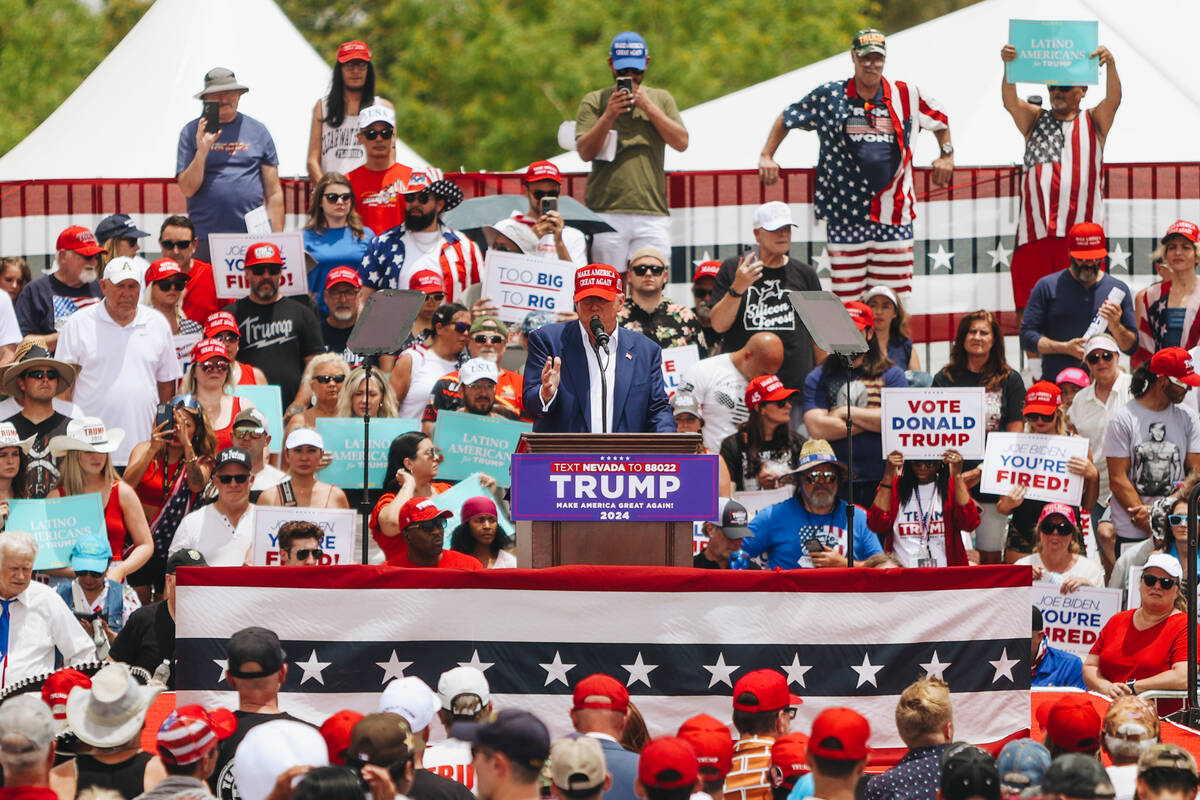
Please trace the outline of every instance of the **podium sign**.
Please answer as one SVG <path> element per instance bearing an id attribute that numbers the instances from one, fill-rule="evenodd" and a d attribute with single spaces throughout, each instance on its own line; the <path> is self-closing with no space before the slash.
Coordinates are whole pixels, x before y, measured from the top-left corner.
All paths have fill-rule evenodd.
<path id="1" fill-rule="evenodd" d="M 516 520 L 581 521 L 686 521 L 715 519 L 717 511 L 718 456 L 664 453 L 603 455 L 578 453 L 546 454 L 519 453 L 513 456 L 512 512 Z"/>

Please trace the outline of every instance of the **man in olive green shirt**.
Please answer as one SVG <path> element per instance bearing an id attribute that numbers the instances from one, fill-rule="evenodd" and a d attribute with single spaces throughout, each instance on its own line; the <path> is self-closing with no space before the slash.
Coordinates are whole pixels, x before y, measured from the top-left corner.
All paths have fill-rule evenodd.
<path id="1" fill-rule="evenodd" d="M 631 79 L 632 92 L 612 86 L 590 92 L 581 102 L 577 113 L 576 144 L 580 158 L 593 164 L 585 195 L 586 205 L 614 228 L 615 232 L 596 235 L 592 245 L 592 260 L 625 271 L 629 254 L 649 244 L 664 253 L 671 253 L 670 220 L 666 199 L 665 148 L 668 144 L 681 153 L 688 147 L 688 134 L 670 92 L 642 85 L 649 58 L 645 41 L 637 32 L 625 31 L 613 38 L 608 63 L 616 80 Z M 610 132 L 616 132 L 615 153 L 609 143 Z"/>

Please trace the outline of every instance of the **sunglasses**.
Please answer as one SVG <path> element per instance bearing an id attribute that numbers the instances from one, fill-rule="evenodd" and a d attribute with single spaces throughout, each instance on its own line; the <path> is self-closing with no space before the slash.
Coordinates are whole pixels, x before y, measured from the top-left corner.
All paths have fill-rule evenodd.
<path id="1" fill-rule="evenodd" d="M 231 332 L 221 332 L 210 338 L 213 338 L 224 343 L 236 343 L 239 339 L 239 335 Z"/>
<path id="2" fill-rule="evenodd" d="M 779 408 L 789 408 L 792 404 L 792 399 L 791 397 L 781 400 L 765 401 L 763 405 L 770 405 Z"/>
<path id="3" fill-rule="evenodd" d="M 319 383 L 324 384 L 334 383 L 341 384 L 345 381 L 345 376 L 341 374 L 335 375 L 325 375 L 313 376 L 313 380 Z"/>
<path id="4" fill-rule="evenodd" d="M 636 265 L 629 267 L 631 271 L 638 276 L 644 276 L 649 271 L 652 275 L 657 276 L 661 275 L 666 269 L 666 267 L 662 265 Z"/>
<path id="5" fill-rule="evenodd" d="M 53 369 L 31 369 L 23 373 L 23 377 L 27 379 L 39 380 L 43 379 L 57 381 L 59 378 L 59 373 Z"/>
<path id="6" fill-rule="evenodd" d="M 445 522 L 439 519 L 440 520 L 427 521 L 413 524 L 408 527 L 419 528 L 428 533 L 440 532 L 444 530 Z"/>
<path id="7" fill-rule="evenodd" d="M 362 134 L 368 141 L 373 141 L 378 138 L 388 140 L 393 137 L 393 129 L 389 128 L 382 129 L 370 129 L 362 132 Z"/>
<path id="8" fill-rule="evenodd" d="M 352 199 L 353 195 L 351 192 L 338 193 L 330 192 L 326 192 L 323 196 L 326 201 L 333 202 L 348 202 Z"/>
<path id="9" fill-rule="evenodd" d="M 1089 354 L 1086 358 L 1087 364 L 1094 365 L 1102 360 L 1106 362 L 1112 361 L 1114 357 L 1113 353 L 1109 351 L 1102 351 Z"/>
<path id="10" fill-rule="evenodd" d="M 804 474 L 804 478 L 809 484 L 822 483 L 833 483 L 838 477 L 836 472 L 827 470 L 821 471 L 811 471 Z"/>
<path id="11" fill-rule="evenodd" d="M 700 299 L 711 297 L 714 291 L 710 289 L 694 288 L 692 290 L 693 298 Z"/>
<path id="12" fill-rule="evenodd" d="M 408 203 L 418 202 L 423 204 L 429 202 L 433 195 L 430 190 L 422 190 L 418 192 L 408 193 L 404 195 L 405 202 Z"/>
<path id="13" fill-rule="evenodd" d="M 211 373 L 218 373 L 227 371 L 229 368 L 229 363 L 222 359 L 214 359 L 216 358 L 205 361 L 199 365 L 204 372 Z"/>
<path id="14" fill-rule="evenodd" d="M 185 276 L 179 276 L 155 281 L 155 285 L 162 291 L 181 291 L 186 287 L 188 280 Z"/>
<path id="15" fill-rule="evenodd" d="M 1050 422 L 1054 421 L 1055 417 L 1054 415 L 1049 415 L 1034 413 L 1028 413 L 1024 415 L 1024 420 L 1031 422 Z"/>
<path id="16" fill-rule="evenodd" d="M 277 276 L 281 274 L 282 266 L 277 264 L 262 264 L 249 267 L 247 269 L 256 276 L 260 276 L 266 273 L 272 276 Z"/>
<path id="17" fill-rule="evenodd" d="M 627 68 L 616 71 L 617 76 L 643 76 L 645 71 L 633 68 Z"/>
<path id="18" fill-rule="evenodd" d="M 435 292 L 427 295 L 425 302 L 433 301 L 440 304 L 445 298 L 445 292 Z"/>
<path id="19" fill-rule="evenodd" d="M 1183 526 L 1187 524 L 1187 519 L 1186 515 L 1180 514 L 1172 514 L 1168 516 L 1168 521 L 1171 526 Z"/>
<path id="20" fill-rule="evenodd" d="M 323 551 L 319 548 L 312 548 L 310 549 L 302 549 L 294 551 L 292 554 L 297 560 L 307 560 L 310 556 L 318 560 L 322 559 Z"/>
<path id="21" fill-rule="evenodd" d="M 1153 575 L 1143 574 L 1141 577 L 1143 584 L 1149 588 L 1153 588 L 1157 585 L 1165 590 L 1169 590 L 1177 585 L 1177 581 L 1169 577 L 1158 577 Z"/>
<path id="22" fill-rule="evenodd" d="M 1070 536 L 1074 534 L 1074 528 L 1068 523 L 1062 521 L 1057 523 L 1044 523 L 1039 526 L 1039 531 L 1044 534 L 1051 535 Z"/>
<path id="23" fill-rule="evenodd" d="M 798 709 L 794 706 L 788 706 L 782 709 L 781 709 L 780 713 L 785 714 L 790 719 L 794 720 L 797 714 Z"/>
<path id="24" fill-rule="evenodd" d="M 453 322 L 452 325 L 455 331 L 460 334 L 469 332 L 470 324 L 465 322 Z"/>
<path id="25" fill-rule="evenodd" d="M 432 448 L 424 452 L 418 453 L 418 457 L 429 457 L 437 461 L 440 461 L 444 460 L 444 455 L 442 450 L 438 448 Z"/>
<path id="26" fill-rule="evenodd" d="M 265 436 L 266 432 L 262 429 L 257 427 L 252 428 L 234 429 L 232 432 L 232 436 L 236 438 L 240 438 L 259 439 Z"/>
<path id="27" fill-rule="evenodd" d="M 534 199 L 539 201 L 546 197 L 552 197 L 556 198 L 560 196 L 560 189 L 553 189 L 549 190 L 535 190 L 531 192 Z"/>
<path id="28" fill-rule="evenodd" d="M 504 336 L 494 335 L 477 335 L 473 337 L 474 342 L 480 344 L 491 344 L 496 345 L 504 342 L 505 340 Z"/>
<path id="29" fill-rule="evenodd" d="M 195 240 L 193 238 L 188 240 L 180 240 L 176 241 L 164 240 L 160 240 L 160 245 L 164 252 L 168 250 L 180 250 L 185 249 L 191 246 Z"/>
<path id="30" fill-rule="evenodd" d="M 234 482 L 238 484 L 244 484 L 249 480 L 250 476 L 249 474 L 226 474 L 214 476 L 220 483 L 228 485 Z"/>

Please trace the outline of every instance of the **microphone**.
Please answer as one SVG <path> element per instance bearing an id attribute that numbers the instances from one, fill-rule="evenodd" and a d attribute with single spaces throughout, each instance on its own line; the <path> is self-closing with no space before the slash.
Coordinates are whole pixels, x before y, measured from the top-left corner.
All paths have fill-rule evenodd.
<path id="1" fill-rule="evenodd" d="M 609 334 L 605 331 L 604 326 L 598 316 L 593 316 L 589 322 L 589 329 L 595 340 L 595 347 L 600 348 L 607 348 L 610 340 Z"/>

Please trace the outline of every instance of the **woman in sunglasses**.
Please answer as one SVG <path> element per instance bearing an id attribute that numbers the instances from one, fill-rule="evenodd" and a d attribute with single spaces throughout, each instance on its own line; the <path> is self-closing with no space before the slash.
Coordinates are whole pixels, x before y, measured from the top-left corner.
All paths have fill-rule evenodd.
<path id="1" fill-rule="evenodd" d="M 120 583 L 146 563 L 153 553 L 150 531 L 136 495 L 131 486 L 119 479 L 113 467 L 110 454 L 120 446 L 125 432 L 119 428 L 107 429 L 103 421 L 95 417 L 86 417 L 70 421 L 64 435 L 52 437 L 49 444 L 52 457 L 61 458 L 61 482 L 48 496 L 59 497 L 96 493 L 100 495 L 112 558 L 106 577 Z"/>
<path id="2" fill-rule="evenodd" d="M 1066 594 L 1083 586 L 1104 587 L 1104 572 L 1098 564 L 1081 555 L 1082 549 L 1078 543 L 1079 531 L 1076 522 L 1076 509 L 1061 503 L 1048 503 L 1041 510 L 1037 524 L 1037 543 L 1032 554 L 1016 560 L 1015 565 L 1031 565 L 1035 583 L 1059 584 L 1061 593 Z"/>
<path id="3" fill-rule="evenodd" d="M 996 502 L 997 512 L 1011 515 L 1006 541 L 1005 558 L 1010 563 L 1014 563 L 1034 552 L 1039 539 L 1038 528 L 1046 501 L 1025 500 L 1026 486 L 1016 485 Z M 1046 381 L 1038 381 L 1026 393 L 1023 411 L 1025 422 L 1024 433 L 1065 436 L 1070 435 L 1062 406 L 1061 391 L 1057 385 Z M 1067 464 L 1068 472 L 1083 479 L 1083 488 L 1079 510 L 1093 509 L 1098 493 L 1098 470 L 1089 451 L 1086 458 L 1072 457 Z M 1084 534 L 1079 534 L 1075 543 L 1080 549 L 1085 545 Z"/>
<path id="4" fill-rule="evenodd" d="M 1197 276 L 1197 267 L 1200 262 L 1197 247 L 1200 229 L 1195 223 L 1184 220 L 1178 220 L 1169 226 L 1161 241 L 1162 259 L 1170 275 L 1165 281 L 1153 284 L 1138 295 L 1134 310 L 1137 322 L 1138 348 L 1131 360 L 1134 366 L 1146 361 L 1158 350 L 1175 346 L 1190 349 L 1200 344 L 1200 325 L 1196 324 L 1197 314 L 1200 310 L 1200 281 Z"/>
<path id="5" fill-rule="evenodd" d="M 447 303 L 439 307 L 432 317 L 432 333 L 423 344 L 417 344 L 400 354 L 390 376 L 390 384 L 400 404 L 399 417 L 421 419 L 434 385 L 438 379 L 458 368 L 466 359 L 466 346 L 471 323 L 471 312 L 460 303 Z"/>
<path id="6" fill-rule="evenodd" d="M 258 367 L 240 363 L 237 359 L 240 343 L 240 331 L 235 317 L 228 311 L 216 311 L 207 318 L 204 328 L 204 338 L 217 340 L 225 345 L 230 362 L 230 371 L 234 385 L 267 385 L 268 381 L 264 373 Z"/>
<path id="7" fill-rule="evenodd" d="M 973 530 L 979 523 L 979 511 L 961 476 L 964 459 L 957 450 L 947 450 L 941 460 L 905 460 L 901 453 L 894 451 L 888 455 L 883 479 L 877 488 L 875 498 L 867 513 L 867 525 L 873 531 L 881 535 L 885 552 L 894 555 L 902 567 L 965 566 L 969 564 L 962 532 Z"/>
<path id="8" fill-rule="evenodd" d="M 132 450 L 122 480 L 133 488 L 141 507 L 144 519 L 148 521 L 154 553 L 144 567 L 130 576 L 130 582 L 144 603 L 150 602 L 152 592 L 162 592 L 166 565 L 167 549 L 181 520 L 189 511 L 208 483 L 216 451 L 216 438 L 196 398 L 191 395 L 179 395 L 170 401 L 171 419 L 157 424 L 149 441 L 139 443 Z"/>
<path id="9" fill-rule="evenodd" d="M 399 511 L 411 497 L 429 497 L 448 491 L 450 484 L 436 481 L 439 466 L 443 459 L 441 451 L 434 447 L 432 439 L 417 430 L 397 436 L 390 446 L 382 493 L 375 506 L 369 521 L 370 533 L 388 561 L 408 549 L 399 524 Z"/>
<path id="10" fill-rule="evenodd" d="M 792 405 L 799 402 L 799 391 L 785 387 L 776 375 L 763 375 L 750 381 L 745 394 L 745 403 L 749 412 L 747 420 L 739 425 L 735 431 L 721 442 L 719 453 L 726 466 L 733 485 L 738 491 L 778 488 L 780 478 L 795 469 L 804 443 L 790 427 Z"/>
<path id="11" fill-rule="evenodd" d="M 352 371 L 339 353 L 325 353 L 316 356 L 308 362 L 301 380 L 301 386 L 307 386 L 311 392 L 310 406 L 292 417 L 287 427 L 286 434 L 299 427 L 315 427 L 317 418 L 338 416 L 339 401 L 343 394 Z"/>
<path id="12" fill-rule="evenodd" d="M 326 172 L 317 182 L 310 200 L 308 219 L 303 230 L 303 245 L 305 253 L 313 259 L 308 276 L 308 289 L 317 304 L 320 318 L 327 316 L 329 311 L 324 299 L 325 280 L 329 271 L 337 266 L 359 264 L 375 232 L 365 225 L 355 206 L 356 201 L 349 179 L 339 172 Z"/>
<path id="13" fill-rule="evenodd" d="M 232 446 L 232 431 L 233 421 L 241 411 L 254 406 L 249 400 L 237 397 L 233 393 L 232 361 L 224 344 L 216 339 L 205 339 L 196 344 L 192 354 L 192 363 L 183 380 L 183 392 L 196 398 L 216 438 L 216 452 Z"/>
<path id="14" fill-rule="evenodd" d="M 1116 614 L 1105 624 L 1084 663 L 1083 676 L 1087 688 L 1112 698 L 1154 690 L 1185 690 L 1187 681 L 1187 642 L 1186 599 L 1183 592 L 1182 569 L 1178 560 L 1165 553 L 1155 553 L 1146 562 L 1137 588 L 1140 598 L 1140 606 Z"/>
<path id="15" fill-rule="evenodd" d="M 173 259 L 161 258 L 151 263 L 145 275 L 146 286 L 142 299 L 142 304 L 155 309 L 162 314 L 170 326 L 181 367 L 186 371 L 190 361 L 192 349 L 203 336 L 203 326 L 184 315 L 182 308 L 183 294 L 191 277 Z"/>
<path id="16" fill-rule="evenodd" d="M 1131 572 L 1145 564 L 1149 557 L 1155 553 L 1162 552 L 1182 560 L 1187 552 L 1187 499 L 1192 489 L 1200 479 L 1200 474 L 1191 473 L 1172 494 L 1155 500 L 1151 505 L 1149 515 L 1151 536 L 1135 546 L 1126 547 L 1112 569 L 1107 587 L 1132 591 L 1133 587 L 1127 586 Z"/>

